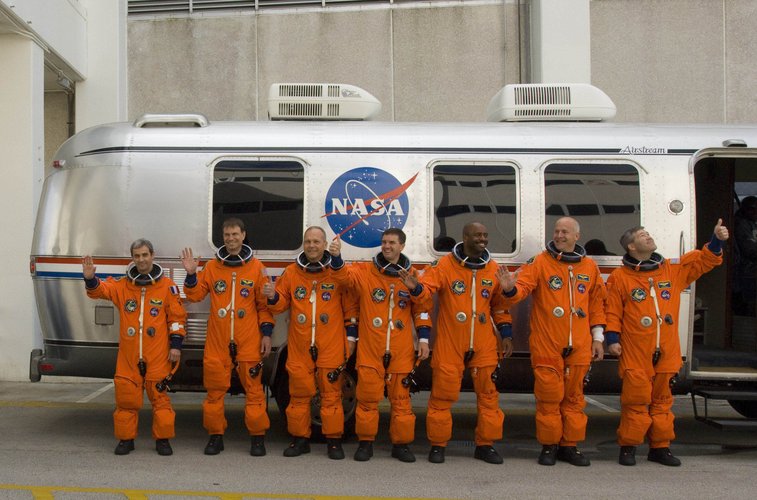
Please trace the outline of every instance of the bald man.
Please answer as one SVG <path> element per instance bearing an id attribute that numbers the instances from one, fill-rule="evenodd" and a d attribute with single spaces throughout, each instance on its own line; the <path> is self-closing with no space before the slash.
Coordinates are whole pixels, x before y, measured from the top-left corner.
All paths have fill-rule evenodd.
<path id="1" fill-rule="evenodd" d="M 584 440 L 587 418 L 584 412 L 583 382 L 593 359 L 600 360 L 603 354 L 606 291 L 599 269 L 594 261 L 586 257 L 586 250 L 577 243 L 580 237 L 580 227 L 577 220 L 565 216 L 556 221 L 552 240 L 544 251 L 528 261 L 516 276 L 501 267 L 497 277 L 510 305 L 533 295 L 533 304 L 530 320 L 530 338 L 531 360 L 535 383 L 537 440 L 543 445 L 537 462 L 542 465 L 554 465 L 557 459 L 577 466 L 589 466 L 591 461 L 577 449 L 577 443 Z"/>
<path id="2" fill-rule="evenodd" d="M 406 270 L 399 273 L 413 296 L 426 300 L 436 293 L 439 305 L 436 336 L 431 360 L 432 372 L 432 389 L 428 404 L 427 421 L 427 435 L 431 445 L 428 460 L 432 463 L 444 463 L 445 450 L 452 433 L 451 407 L 458 398 L 464 371 L 469 370 L 477 397 L 478 419 L 475 434 L 474 458 L 492 464 L 500 464 L 504 461 L 492 444 L 502 438 L 504 415 L 498 404 L 498 391 L 491 377 L 498 362 L 498 340 L 495 335 L 495 326 L 502 340 L 502 351 L 506 357 L 512 353 L 512 333 L 510 316 L 504 304 L 504 297 L 496 276 L 498 265 L 491 259 L 488 249 L 488 230 L 482 223 L 470 222 L 463 228 L 463 241 L 457 244 L 450 253 L 427 267 L 419 285 L 416 277 Z"/>

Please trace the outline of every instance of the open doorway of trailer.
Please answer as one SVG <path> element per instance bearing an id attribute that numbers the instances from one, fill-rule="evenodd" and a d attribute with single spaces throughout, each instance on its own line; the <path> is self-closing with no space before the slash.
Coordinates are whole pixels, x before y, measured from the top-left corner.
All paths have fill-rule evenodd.
<path id="1" fill-rule="evenodd" d="M 721 218 L 730 231 L 730 239 L 724 251 L 724 264 L 703 276 L 697 281 L 695 290 L 692 353 L 692 377 L 697 380 L 732 378 L 738 380 L 757 379 L 757 206 L 757 150 L 750 148 L 717 149 L 712 155 L 702 156 L 694 165 L 694 179 L 696 194 L 696 242 L 699 249 L 709 241 L 717 219 Z"/>

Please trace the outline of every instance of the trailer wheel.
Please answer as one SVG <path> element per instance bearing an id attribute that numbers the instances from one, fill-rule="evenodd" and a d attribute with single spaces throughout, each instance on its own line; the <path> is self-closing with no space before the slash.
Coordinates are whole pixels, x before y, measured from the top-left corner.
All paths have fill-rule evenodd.
<path id="1" fill-rule="evenodd" d="M 356 390 L 356 381 L 354 375 L 350 371 L 345 370 L 342 375 L 343 379 L 342 396 L 342 401 L 345 421 L 344 428 L 344 436 L 347 437 L 354 434 L 355 422 L 355 413 L 357 405 Z M 289 387 L 289 376 L 285 369 L 277 377 L 276 385 L 274 395 L 284 427 L 286 428 L 286 408 L 290 402 Z M 320 393 L 317 392 L 311 401 L 311 439 L 318 441 L 324 439 L 322 434 L 320 412 Z"/>
<path id="2" fill-rule="evenodd" d="M 743 416 L 747 418 L 757 418 L 757 401 L 743 400 L 728 400 L 728 402 L 732 407 L 735 410 Z"/>
<path id="3" fill-rule="evenodd" d="M 41 374 L 39 370 L 39 361 L 43 355 L 43 351 L 40 349 L 33 349 L 30 355 L 29 376 L 30 382 L 39 382 L 41 379 Z"/>

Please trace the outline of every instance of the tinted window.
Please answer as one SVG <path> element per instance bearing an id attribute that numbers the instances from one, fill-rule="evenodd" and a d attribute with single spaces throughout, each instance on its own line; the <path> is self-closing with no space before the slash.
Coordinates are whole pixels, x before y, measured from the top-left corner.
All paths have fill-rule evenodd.
<path id="1" fill-rule="evenodd" d="M 633 166 L 625 164 L 550 164 L 545 170 L 545 200 L 546 228 L 545 241 L 551 240 L 555 221 L 560 217 L 567 216 L 575 217 L 579 221 L 581 229 L 581 243 L 590 255 L 622 255 L 624 252 L 618 241 L 622 232 L 631 227 L 640 224 L 640 195 L 638 171 Z"/>
<path id="2" fill-rule="evenodd" d="M 246 225 L 248 243 L 256 250 L 296 250 L 302 242 L 304 186 L 303 179 L 304 170 L 300 163 L 292 161 L 234 161 L 220 161 L 214 169 L 212 238 L 215 246 L 223 246 L 221 226 L 224 220 L 230 217 L 240 218 Z"/>
<path id="3" fill-rule="evenodd" d="M 489 234 L 489 250 L 493 253 L 512 253 L 515 248 L 516 226 L 516 181 L 515 168 L 505 165 L 462 165 L 438 165 L 433 170 L 434 186 L 434 249 L 442 252 L 449 251 L 453 245 L 461 240 L 464 225 L 470 222 L 480 222 L 487 227 Z"/>

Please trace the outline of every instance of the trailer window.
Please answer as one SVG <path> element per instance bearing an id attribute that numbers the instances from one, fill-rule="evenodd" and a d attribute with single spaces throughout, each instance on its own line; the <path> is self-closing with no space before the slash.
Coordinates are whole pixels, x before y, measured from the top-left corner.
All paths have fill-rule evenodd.
<path id="1" fill-rule="evenodd" d="M 434 190 L 434 250 L 441 252 L 449 251 L 455 243 L 461 240 L 463 227 L 469 222 L 478 221 L 487 227 L 489 234 L 488 250 L 493 253 L 505 254 L 514 253 L 516 246 L 516 176 L 514 167 L 507 165 L 458 165 L 438 165 L 433 168 Z"/>
<path id="2" fill-rule="evenodd" d="M 239 218 L 245 223 L 248 243 L 254 250 L 295 250 L 300 247 L 302 238 L 304 195 L 304 170 L 302 165 L 295 161 L 267 161 L 225 160 L 216 164 L 214 171 L 214 179 L 212 209 L 212 240 L 214 245 L 218 247 L 223 245 L 222 231 L 221 227 L 224 220 L 231 217 Z"/>
<path id="3" fill-rule="evenodd" d="M 613 164 L 579 163 L 561 164 L 555 163 L 547 166 L 544 173 L 545 187 L 545 212 L 546 218 L 545 233 L 545 241 L 551 240 L 555 221 L 560 217 L 569 216 L 578 219 L 581 229 L 581 239 L 579 243 L 584 245 L 589 255 L 623 255 L 624 251 L 618 241 L 623 231 L 640 223 L 640 199 L 639 176 L 637 169 L 630 164 Z"/>

